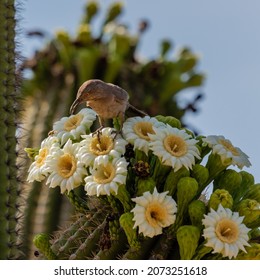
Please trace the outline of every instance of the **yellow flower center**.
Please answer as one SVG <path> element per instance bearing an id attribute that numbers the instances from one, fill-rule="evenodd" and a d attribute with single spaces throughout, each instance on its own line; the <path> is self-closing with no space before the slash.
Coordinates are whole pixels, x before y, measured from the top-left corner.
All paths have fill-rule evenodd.
<path id="1" fill-rule="evenodd" d="M 36 161 L 36 163 L 37 167 L 41 167 L 43 165 L 48 154 L 48 149 L 46 148 L 44 148 L 40 150 L 38 157 Z"/>
<path id="2" fill-rule="evenodd" d="M 98 168 L 94 176 L 94 178 L 95 182 L 101 184 L 105 184 L 110 182 L 114 179 L 115 175 L 115 170 L 114 166 L 110 163 L 103 165 L 98 166 Z"/>
<path id="3" fill-rule="evenodd" d="M 217 224 L 215 230 L 215 232 L 218 238 L 223 242 L 228 243 L 232 243 L 236 241 L 238 237 L 239 231 L 237 224 L 233 221 L 229 219 L 221 219 Z"/>
<path id="4" fill-rule="evenodd" d="M 163 208 L 159 202 L 152 202 L 154 203 L 150 203 L 146 209 L 145 213 L 145 217 L 147 221 L 152 227 L 156 227 L 159 225 L 163 224 L 167 217 L 167 212 L 164 206 Z"/>
<path id="5" fill-rule="evenodd" d="M 239 156 L 239 152 L 238 151 L 229 141 L 222 139 L 221 138 L 220 143 L 235 156 Z"/>
<path id="6" fill-rule="evenodd" d="M 146 140 L 149 141 L 150 139 L 148 135 L 148 133 L 152 134 L 156 134 L 155 133 L 153 129 L 152 123 L 148 122 L 138 122 L 134 125 L 133 129 L 136 134 L 141 138 Z"/>
<path id="7" fill-rule="evenodd" d="M 164 143 L 164 148 L 172 155 L 176 157 L 180 157 L 186 154 L 187 152 L 187 145 L 185 141 L 180 137 L 175 135 L 168 135 L 164 140 L 163 145 Z"/>
<path id="8" fill-rule="evenodd" d="M 112 150 L 114 146 L 114 142 L 112 138 L 108 136 L 104 135 L 99 135 L 99 137 L 97 137 L 97 136 L 93 138 L 90 144 L 90 151 L 94 154 L 98 156 L 107 154 Z"/>
<path id="9" fill-rule="evenodd" d="M 81 122 L 83 118 L 83 115 L 79 114 L 72 116 L 64 123 L 64 130 L 66 131 L 70 131 L 78 127 Z"/>
<path id="10" fill-rule="evenodd" d="M 67 178 L 71 177 L 74 173 L 76 169 L 77 163 L 75 158 L 73 155 L 66 153 L 60 157 L 58 161 L 58 173 L 61 177 L 66 178 Z"/>

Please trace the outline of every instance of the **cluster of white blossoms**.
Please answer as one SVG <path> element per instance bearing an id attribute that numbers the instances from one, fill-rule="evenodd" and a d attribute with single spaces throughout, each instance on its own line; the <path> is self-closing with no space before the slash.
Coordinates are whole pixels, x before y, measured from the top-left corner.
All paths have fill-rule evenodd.
<path id="1" fill-rule="evenodd" d="M 29 169 L 28 181 L 41 181 L 47 178 L 46 183 L 52 188 L 59 186 L 62 194 L 80 186 L 84 186 L 87 195 L 91 196 L 110 195 L 117 195 L 119 188 L 126 185 L 126 181 L 129 163 L 124 156 L 128 142 L 132 145 L 134 151 L 141 151 L 147 158 L 156 157 L 164 165 L 171 167 L 174 173 L 183 167 L 190 171 L 201 158 L 199 140 L 186 130 L 173 127 L 149 116 L 128 118 L 124 123 L 122 129 L 122 135 L 113 128 L 104 128 L 95 133 L 91 133 L 91 127 L 96 117 L 96 113 L 90 109 L 83 109 L 78 114 L 63 118 L 54 124 L 52 134 L 42 142 L 39 152 Z M 206 246 L 212 247 L 214 251 L 230 258 L 235 257 L 240 249 L 244 251 L 244 246 L 248 246 L 248 230 L 242 222 L 244 218 L 228 209 L 220 208 L 216 211 L 212 210 L 203 220 L 204 230 L 203 236 L 206 240 Z M 148 237 L 152 237 L 161 234 L 164 228 L 174 224 L 178 206 L 174 199 L 165 192 L 158 192 L 156 186 L 152 192 L 145 192 L 140 196 L 131 199 L 136 204 L 131 211 L 133 214 L 134 228 L 138 228 L 138 232 Z M 202 145 L 206 145 L 211 149 L 213 154 L 218 154 L 223 162 L 228 162 L 239 167 L 250 166 L 249 158 L 240 149 L 233 146 L 230 141 L 221 136 L 209 136 L 202 138 Z"/>
<path id="2" fill-rule="evenodd" d="M 47 177 L 46 183 L 52 188 L 59 186 L 62 193 L 68 192 L 84 184 L 87 195 L 108 195 L 112 193 L 116 194 L 120 184 L 125 184 L 127 172 L 127 162 L 122 156 L 125 151 L 125 147 L 127 143 L 120 135 L 116 135 L 116 131 L 111 128 L 104 128 L 98 133 L 90 133 L 90 129 L 96 117 L 96 113 L 90 109 L 82 109 L 78 114 L 63 118 L 54 124 L 52 134 L 42 142 L 40 150 L 34 161 L 29 169 L 28 182 L 41 181 Z"/>

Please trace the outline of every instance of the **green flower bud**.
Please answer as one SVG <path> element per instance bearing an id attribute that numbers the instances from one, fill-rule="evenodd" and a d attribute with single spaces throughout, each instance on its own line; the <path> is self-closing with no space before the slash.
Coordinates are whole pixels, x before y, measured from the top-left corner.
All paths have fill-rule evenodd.
<path id="1" fill-rule="evenodd" d="M 52 260 L 56 259 L 57 258 L 56 256 L 51 249 L 51 245 L 49 241 L 49 235 L 44 233 L 40 233 L 35 236 L 33 240 L 34 245 L 44 254 L 47 259 Z"/>
<path id="2" fill-rule="evenodd" d="M 221 157 L 217 154 L 213 154 L 211 153 L 208 158 L 208 162 L 206 163 L 206 167 L 209 171 L 209 178 L 208 183 L 209 183 L 213 180 L 224 170 L 233 162 L 230 160 L 228 160 L 224 162 L 223 163 Z"/>
<path id="3" fill-rule="evenodd" d="M 184 177 L 179 180 L 179 181 L 177 185 L 177 200 L 178 210 L 176 216 L 176 220 L 174 224 L 170 227 L 170 232 L 175 231 L 182 224 L 186 217 L 186 214 L 188 210 L 188 206 L 197 193 L 198 189 L 198 185 L 197 181 L 193 178 L 189 177 Z"/>
<path id="4" fill-rule="evenodd" d="M 198 189 L 198 185 L 197 181 L 193 178 L 189 177 L 184 177 L 180 179 L 177 185 L 177 204 L 179 208 L 178 209 L 182 208 L 186 208 L 196 194 Z"/>
<path id="5" fill-rule="evenodd" d="M 99 9 L 99 6 L 97 2 L 92 0 L 93 1 L 89 1 L 86 6 L 86 19 L 83 21 L 89 23 L 91 20 L 97 13 Z"/>
<path id="6" fill-rule="evenodd" d="M 192 169 L 191 174 L 192 177 L 195 178 L 198 183 L 199 187 L 199 195 L 201 192 L 205 187 L 209 177 L 209 172 L 207 168 L 199 164 L 195 164 Z"/>
<path id="7" fill-rule="evenodd" d="M 198 59 L 197 56 L 191 53 L 184 53 L 181 57 L 179 61 L 178 62 L 180 69 L 181 72 L 186 72 L 192 70 L 197 63 Z"/>
<path id="8" fill-rule="evenodd" d="M 133 203 L 131 199 L 130 195 L 125 186 L 126 185 L 120 185 L 118 189 L 118 193 L 114 196 L 120 201 L 123 206 L 125 212 L 127 212 L 131 210 L 133 205 Z"/>
<path id="9" fill-rule="evenodd" d="M 137 231 L 138 230 L 133 228 L 134 226 L 134 222 L 133 220 L 134 214 L 129 212 L 127 213 L 122 214 L 119 220 L 120 224 L 123 229 L 125 233 L 129 244 L 131 248 L 135 248 L 136 249 L 140 248 L 140 243 L 138 240 Z"/>
<path id="10" fill-rule="evenodd" d="M 56 37 L 58 41 L 62 42 L 65 46 L 69 46 L 70 45 L 70 41 L 71 41 L 69 33 L 64 30 L 60 30 L 56 31 Z"/>
<path id="11" fill-rule="evenodd" d="M 251 245 L 251 247 L 247 247 L 246 250 L 247 252 L 240 251 L 235 259 L 238 260 L 260 260 L 260 244 L 254 243 L 253 243 L 249 245 Z"/>
<path id="12" fill-rule="evenodd" d="M 175 193 L 177 189 L 177 185 L 180 179 L 184 177 L 188 177 L 190 173 L 185 167 L 183 167 L 176 172 L 173 170 L 171 170 L 166 179 L 164 186 L 164 191 L 169 191 L 168 195 L 173 196 Z"/>
<path id="13" fill-rule="evenodd" d="M 237 171 L 230 169 L 228 169 L 220 173 L 214 181 L 214 190 L 219 189 L 225 189 L 232 195 L 236 193 L 236 191 L 238 191 L 242 181 L 242 177 L 240 173 L 236 172 Z"/>
<path id="14" fill-rule="evenodd" d="M 27 154 L 30 159 L 32 160 L 36 159 L 35 158 L 39 153 L 39 149 L 37 148 L 24 148 L 24 150 Z"/>
<path id="15" fill-rule="evenodd" d="M 77 34 L 77 41 L 84 45 L 85 45 L 89 44 L 92 40 L 91 32 L 91 28 L 89 24 L 82 24 L 81 26 L 80 24 Z"/>
<path id="16" fill-rule="evenodd" d="M 149 177 L 147 178 L 139 178 L 137 184 L 137 191 L 136 196 L 142 196 L 144 192 L 150 191 L 148 192 L 153 193 L 154 187 L 155 189 L 156 184 L 153 178 Z"/>
<path id="17" fill-rule="evenodd" d="M 125 29 L 121 28 L 121 31 L 117 33 L 115 33 L 109 43 L 108 47 L 110 51 L 111 54 L 115 54 L 120 57 L 125 57 L 129 51 L 130 47 L 131 47 L 133 38 L 131 38 Z"/>
<path id="18" fill-rule="evenodd" d="M 161 43 L 161 56 L 162 58 L 165 57 L 165 56 L 169 51 L 170 50 L 172 45 L 170 41 L 168 40 L 162 40 Z"/>
<path id="19" fill-rule="evenodd" d="M 237 208 L 238 213 L 239 211 L 240 216 L 244 216 L 244 218 L 243 223 L 247 226 L 251 228 L 260 226 L 260 205 L 256 200 L 252 199 L 243 199 L 239 204 Z"/>
<path id="20" fill-rule="evenodd" d="M 177 231 L 177 239 L 179 246 L 181 260 L 191 260 L 196 250 L 200 236 L 200 231 L 196 226 L 186 225 L 185 226 L 181 226 Z"/>
<path id="21" fill-rule="evenodd" d="M 114 20 L 122 13 L 123 3 L 121 2 L 114 2 L 116 3 L 112 3 L 108 10 L 105 22 L 105 24 Z"/>
<path id="22" fill-rule="evenodd" d="M 245 194 L 243 198 L 246 199 L 246 198 L 250 199 L 254 199 L 255 200 L 259 203 L 260 203 L 260 182 L 259 184 L 255 184 L 250 186 Z"/>
<path id="23" fill-rule="evenodd" d="M 249 233 L 250 239 L 251 242 L 252 240 L 253 239 L 259 239 L 260 241 L 260 228 L 256 228 L 252 229 Z"/>
<path id="24" fill-rule="evenodd" d="M 193 200 L 189 205 L 188 210 L 190 219 L 192 224 L 200 229 L 202 229 L 202 220 L 204 217 L 205 212 L 206 214 L 206 207 L 205 203 L 200 200 Z"/>
<path id="25" fill-rule="evenodd" d="M 217 210 L 220 203 L 224 208 L 228 208 L 232 209 L 233 203 L 233 199 L 229 192 L 227 190 L 223 189 L 216 189 L 211 195 L 208 204 L 209 209 L 211 208 L 215 210 Z"/>
<path id="26" fill-rule="evenodd" d="M 165 116 L 160 115 L 156 116 L 156 119 L 161 122 L 167 124 L 168 124 L 173 127 L 175 127 L 181 129 L 182 126 L 180 121 L 176 118 L 171 116 Z"/>
<path id="27" fill-rule="evenodd" d="M 240 201 L 241 199 L 247 191 L 249 187 L 253 185 L 254 183 L 254 176 L 251 174 L 245 171 L 240 171 L 239 174 L 241 175 L 242 181 L 240 185 L 236 191 L 233 195 L 233 198 L 235 202 Z"/>

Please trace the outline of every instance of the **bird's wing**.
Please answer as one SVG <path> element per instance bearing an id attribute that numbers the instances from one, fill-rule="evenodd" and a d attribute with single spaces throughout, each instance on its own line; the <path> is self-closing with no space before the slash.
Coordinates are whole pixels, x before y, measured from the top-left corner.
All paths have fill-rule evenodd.
<path id="1" fill-rule="evenodd" d="M 128 101 L 129 97 L 128 93 L 123 89 L 116 85 L 109 83 L 107 84 L 111 87 L 113 87 L 113 92 L 117 100 L 122 101 Z"/>

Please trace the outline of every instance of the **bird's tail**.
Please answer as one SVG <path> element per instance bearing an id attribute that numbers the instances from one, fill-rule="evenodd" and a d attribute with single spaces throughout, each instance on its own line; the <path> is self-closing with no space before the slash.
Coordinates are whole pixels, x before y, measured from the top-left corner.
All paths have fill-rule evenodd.
<path id="1" fill-rule="evenodd" d="M 149 115 L 143 111 L 140 110 L 133 106 L 134 105 L 128 104 L 127 111 L 128 112 L 132 113 L 131 114 L 132 116 L 132 114 L 143 117 Z"/>

